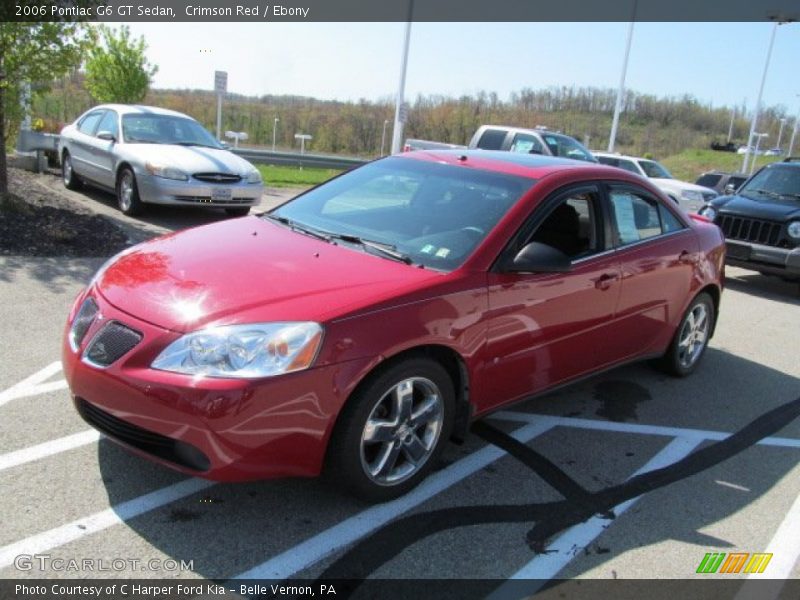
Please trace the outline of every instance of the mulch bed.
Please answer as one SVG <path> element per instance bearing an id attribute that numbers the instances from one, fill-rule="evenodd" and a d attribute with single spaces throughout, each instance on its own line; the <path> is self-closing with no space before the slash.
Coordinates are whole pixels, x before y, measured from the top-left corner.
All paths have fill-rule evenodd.
<path id="1" fill-rule="evenodd" d="M 10 200 L 0 207 L 0 255 L 52 257 L 101 257 L 113 255 L 130 245 L 127 236 L 111 221 L 102 216 L 92 214 L 69 199 L 48 191 L 36 182 L 37 175 L 15 168 L 8 168 Z"/>

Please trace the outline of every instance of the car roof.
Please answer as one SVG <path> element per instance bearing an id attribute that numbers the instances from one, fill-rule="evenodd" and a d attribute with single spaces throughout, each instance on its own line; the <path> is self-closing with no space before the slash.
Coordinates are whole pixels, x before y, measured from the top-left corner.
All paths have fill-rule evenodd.
<path id="1" fill-rule="evenodd" d="M 540 155 L 488 150 L 474 149 L 472 150 L 420 150 L 413 152 L 393 155 L 397 157 L 430 161 L 469 167 L 490 171 L 506 173 L 535 179 L 539 179 L 551 173 L 573 169 L 588 169 L 608 173 L 609 178 L 618 178 L 620 170 L 616 168 L 595 163 L 564 158 Z"/>
<path id="2" fill-rule="evenodd" d="M 180 112 L 158 107 L 143 105 L 112 104 L 104 104 L 96 106 L 91 110 L 102 109 L 111 109 L 116 111 L 121 114 L 152 114 L 168 116 L 173 116 L 187 118 L 192 118 L 187 115 Z"/>

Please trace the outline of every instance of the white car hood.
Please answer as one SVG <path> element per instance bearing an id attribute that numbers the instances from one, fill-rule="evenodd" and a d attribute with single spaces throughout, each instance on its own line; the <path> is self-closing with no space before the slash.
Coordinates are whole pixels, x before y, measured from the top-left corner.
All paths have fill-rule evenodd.
<path id="1" fill-rule="evenodd" d="M 674 179 L 666 178 L 651 178 L 651 181 L 658 187 L 664 190 L 669 190 L 674 192 L 687 191 L 694 191 L 703 194 L 712 194 L 716 196 L 717 192 L 710 188 Z"/>
<path id="2" fill-rule="evenodd" d="M 143 167 L 147 161 L 161 166 L 178 168 L 188 174 L 199 173 L 234 173 L 244 176 L 255 168 L 247 161 L 226 150 L 199 146 L 186 146 L 167 144 L 124 144 L 124 154 Z"/>

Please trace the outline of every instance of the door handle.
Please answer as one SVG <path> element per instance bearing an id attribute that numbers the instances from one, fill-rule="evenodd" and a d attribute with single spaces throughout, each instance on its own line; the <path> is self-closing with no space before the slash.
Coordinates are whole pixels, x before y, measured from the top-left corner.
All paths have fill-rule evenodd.
<path id="1" fill-rule="evenodd" d="M 686 250 L 683 250 L 680 254 L 678 258 L 678 261 L 685 264 L 693 262 L 691 253 Z"/>
<path id="2" fill-rule="evenodd" d="M 594 280 L 596 289 L 605 290 L 609 289 L 614 282 L 619 278 L 617 274 L 606 273 Z"/>

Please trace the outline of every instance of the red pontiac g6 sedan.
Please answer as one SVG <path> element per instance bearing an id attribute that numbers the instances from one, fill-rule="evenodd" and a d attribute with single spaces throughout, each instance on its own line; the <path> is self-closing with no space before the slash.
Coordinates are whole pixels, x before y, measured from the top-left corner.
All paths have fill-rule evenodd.
<path id="1" fill-rule="evenodd" d="M 172 234 L 130 248 L 104 265 L 76 300 L 68 319 L 62 360 L 78 413 L 104 434 L 136 452 L 186 473 L 224 481 L 326 474 L 362 497 L 382 501 L 405 493 L 426 477 L 449 437 L 464 437 L 471 419 L 578 378 L 631 361 L 655 357 L 666 370 L 681 377 L 694 371 L 714 330 L 723 280 L 724 242 L 718 227 L 683 213 L 647 181 L 621 170 L 569 160 L 487 151 L 422 151 L 379 160 L 344 174 L 259 217 L 246 217 Z"/>

